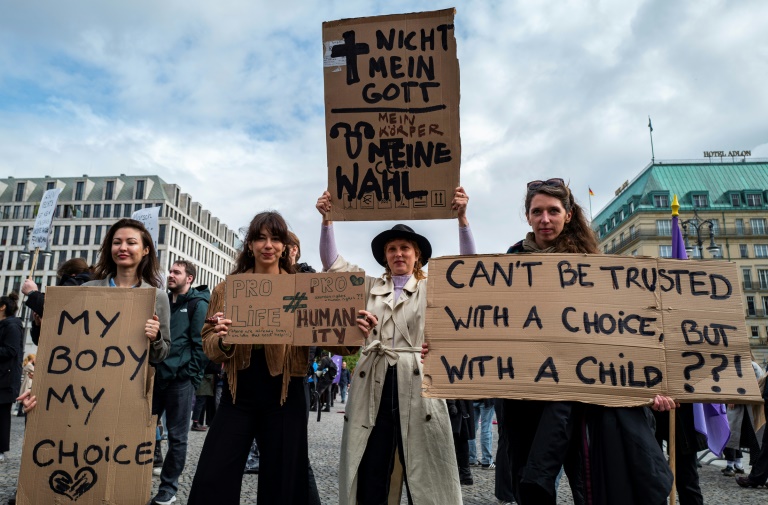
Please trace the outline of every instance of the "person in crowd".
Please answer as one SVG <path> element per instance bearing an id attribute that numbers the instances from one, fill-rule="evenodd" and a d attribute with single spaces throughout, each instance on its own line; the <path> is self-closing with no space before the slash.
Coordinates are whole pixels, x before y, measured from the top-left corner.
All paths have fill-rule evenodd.
<path id="1" fill-rule="evenodd" d="M 481 433 L 480 438 L 481 452 L 478 456 L 477 447 L 477 441 L 474 436 L 469 443 L 469 460 L 471 464 L 478 464 L 487 469 L 495 469 L 492 451 L 493 436 L 492 431 L 492 426 L 494 414 L 494 406 L 493 399 L 485 399 L 473 402 L 473 414 L 474 423 L 472 432 L 476 434 L 478 422 L 480 423 L 480 427 Z"/>
<path id="2" fill-rule="evenodd" d="M 56 286 L 79 286 L 91 280 L 92 269 L 83 258 L 73 258 L 62 263 L 57 270 L 57 279 Z M 39 319 L 43 316 L 44 308 L 44 293 L 40 292 L 39 288 L 32 278 L 27 278 L 22 285 L 21 289 L 22 294 L 26 295 L 25 305 L 33 311 L 38 317 L 34 318 L 30 331 L 30 335 L 34 344 L 39 345 L 40 325 Z"/>
<path id="3" fill-rule="evenodd" d="M 388 497 L 400 497 L 404 483 L 409 503 L 426 504 L 461 504 L 462 498 L 447 407 L 444 400 L 421 398 L 421 368 L 419 353 L 424 337 L 424 321 L 426 306 L 426 278 L 422 269 L 431 257 L 432 249 L 429 240 L 405 225 L 398 224 L 376 236 L 371 243 L 373 256 L 386 272 L 380 277 L 365 276 L 366 309 L 358 323 L 366 335 L 366 345 L 356 369 L 356 388 L 351 388 L 343 432 L 339 473 L 339 503 L 364 505 L 387 503 Z M 320 250 L 324 270 L 332 272 L 361 270 L 347 261 L 337 252 L 331 221 L 327 218 L 331 209 L 331 195 L 327 190 L 317 201 L 316 207 L 323 217 Z M 460 186 L 456 191 L 451 205 L 458 213 L 461 254 L 474 254 L 474 244 L 466 215 L 468 197 Z"/>
<path id="4" fill-rule="evenodd" d="M 289 238 L 289 258 L 297 273 L 313 273 L 317 271 L 307 263 L 300 263 L 299 261 L 301 257 L 300 241 L 297 235 L 289 230 L 288 234 Z"/>
<path id="5" fill-rule="evenodd" d="M 243 470 L 254 436 L 259 448 L 261 461 L 257 492 L 259 505 L 274 503 L 304 505 L 309 502 L 309 493 L 306 385 L 304 378 L 309 357 L 308 348 L 280 345 L 225 344 L 225 340 L 232 321 L 224 318 L 225 283 L 221 282 L 213 291 L 207 321 L 203 329 L 204 350 L 211 360 L 225 365 L 227 382 L 216 417 L 206 437 L 190 492 L 189 505 L 212 504 L 226 505 L 239 504 Z M 288 225 L 278 212 L 261 212 L 250 222 L 242 248 L 237 257 L 232 275 L 250 273 L 289 275 L 296 272 L 288 256 Z M 346 348 L 336 348 L 335 353 L 348 354 Z"/>
<path id="6" fill-rule="evenodd" d="M 111 226 L 100 247 L 99 258 L 93 276 L 94 280 L 84 283 L 83 286 L 155 289 L 155 313 L 145 324 L 144 333 L 149 341 L 149 363 L 155 364 L 165 360 L 170 348 L 170 307 L 168 297 L 162 286 L 157 254 L 151 236 L 141 222 L 128 218 L 124 218 L 117 221 Z M 19 398 L 23 403 L 27 413 L 37 405 L 37 397 L 27 392 Z"/>
<path id="7" fill-rule="evenodd" d="M 16 316 L 19 298 L 17 292 L 12 292 L 7 295 L 0 297 L 0 462 L 5 461 L 6 455 L 10 448 L 11 414 L 12 406 L 19 395 L 21 383 L 23 350 L 24 346 L 23 337 L 23 328 L 21 320 Z"/>
<path id="8" fill-rule="evenodd" d="M 323 350 L 321 353 L 321 357 L 316 374 L 318 392 L 320 396 L 320 403 L 323 412 L 330 412 L 330 408 L 332 404 L 331 393 L 331 387 L 336 371 L 336 366 L 331 359 L 327 350 Z"/>
<path id="9" fill-rule="evenodd" d="M 737 476 L 736 481 L 739 486 L 746 488 L 754 488 L 765 485 L 768 480 L 768 424 L 763 430 L 762 444 L 759 448 L 755 447 L 751 448 L 751 452 L 756 452 L 756 454 L 750 453 L 751 472 L 746 476 Z M 755 370 L 755 374 L 760 376 L 758 380 L 760 385 L 763 401 L 764 399 L 763 411 L 765 418 L 768 419 L 768 387 L 765 386 L 766 378 L 758 364 Z M 741 435 L 744 435 L 745 424 L 750 424 L 747 419 L 747 415 L 743 416 Z M 757 364 L 753 362 L 753 370 Z"/>
<path id="10" fill-rule="evenodd" d="M 347 365 L 346 361 L 342 361 L 342 368 L 340 372 L 339 386 L 341 399 L 341 403 L 344 404 L 346 400 L 347 391 L 351 384 L 351 375 Z"/>
<path id="11" fill-rule="evenodd" d="M 472 401 L 468 400 L 446 400 L 448 408 L 452 431 L 458 469 L 459 478 L 461 485 L 473 485 L 473 479 L 470 467 L 469 451 L 470 443 L 474 443 L 475 434 L 473 427 L 475 426 Z"/>
<path id="12" fill-rule="evenodd" d="M 221 364 L 213 361 L 205 357 L 203 362 L 205 363 L 204 374 L 200 383 L 196 389 L 194 407 L 192 413 L 192 424 L 190 429 L 193 431 L 202 432 L 207 431 L 209 426 L 211 426 L 217 409 L 215 401 L 215 390 L 216 382 L 221 371 Z"/>
<path id="13" fill-rule="evenodd" d="M 751 405 L 735 404 L 729 404 L 727 413 L 731 435 L 723 452 L 723 456 L 726 460 L 726 467 L 721 471 L 725 477 L 732 477 L 737 474 L 744 474 L 745 470 L 742 464 L 742 447 L 749 449 L 750 465 L 754 467 L 760 448 L 756 433 L 760 426 L 755 426 L 756 416 L 753 408 L 760 408 Z M 757 380 L 760 381 L 764 373 L 759 364 L 755 362 L 753 357 L 751 364 Z"/>
<path id="14" fill-rule="evenodd" d="M 34 374 L 36 355 L 34 354 L 28 354 L 24 359 L 22 366 L 22 382 L 20 390 L 20 394 L 27 391 L 31 391 Z M 23 405 L 19 403 L 18 416 L 24 416 Z"/>
<path id="15" fill-rule="evenodd" d="M 497 451 L 495 462 L 495 472 L 494 495 L 497 500 L 497 505 L 511 505 L 515 501 L 513 485 L 513 480 L 509 458 L 509 442 L 510 434 L 503 428 L 506 424 L 504 417 L 504 400 L 498 398 L 494 400 L 494 410 L 496 415 L 498 432 Z"/>
<path id="16" fill-rule="evenodd" d="M 170 301 L 170 321 L 171 343 L 170 351 L 165 360 L 156 366 L 153 394 L 153 415 L 161 416 L 165 413 L 165 427 L 168 438 L 168 450 L 162 467 L 158 492 L 150 502 L 154 505 L 169 505 L 175 501 L 178 488 L 178 480 L 186 462 L 189 421 L 193 393 L 201 382 L 206 358 L 202 348 L 201 332 L 207 312 L 210 293 L 207 286 L 192 287 L 196 277 L 196 266 L 188 260 L 177 260 L 172 264 L 167 277 L 167 284 Z M 160 442 L 155 446 L 155 459 L 159 454 L 162 461 Z"/>
<path id="17" fill-rule="evenodd" d="M 544 505 L 556 503 L 555 482 L 563 466 L 568 477 L 575 503 L 606 504 L 612 503 L 637 504 L 665 504 L 672 484 L 672 476 L 663 454 L 655 442 L 651 418 L 646 408 L 609 408 L 564 402 L 505 400 L 504 405 L 504 428 L 509 438 L 509 457 L 516 500 L 521 505 Z M 589 226 L 586 216 L 562 178 L 528 182 L 525 200 L 525 215 L 532 230 L 524 239 L 509 248 L 508 253 L 599 253 L 596 236 Z M 672 399 L 658 395 L 652 404 L 655 410 L 666 411 L 676 406 Z"/>

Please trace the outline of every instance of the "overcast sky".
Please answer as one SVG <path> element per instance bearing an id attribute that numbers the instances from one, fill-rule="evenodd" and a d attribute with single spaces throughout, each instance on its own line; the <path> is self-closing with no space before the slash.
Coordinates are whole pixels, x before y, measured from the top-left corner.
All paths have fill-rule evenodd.
<path id="1" fill-rule="evenodd" d="M 319 268 L 318 243 L 320 218 L 313 205 L 327 185 L 322 70 L 321 22 L 344 18 L 456 7 L 455 30 L 461 74 L 462 183 L 470 195 L 469 215 L 479 253 L 503 252 L 527 232 L 522 203 L 527 180 L 566 177 L 577 198 L 588 209 L 588 186 L 596 193 L 591 203 L 595 213 L 610 201 L 616 188 L 651 162 L 648 116 L 653 120 L 656 159 L 701 159 L 703 150 L 751 150 L 753 157 L 768 157 L 768 34 L 768 1 L 460 1 L 449 3 L 410 1 L 229 1 L 209 2 L 126 0 L 96 2 L 73 0 L 65 2 L 20 1 L 0 7 L 0 174 L 4 176 L 157 175 L 181 188 L 235 230 L 264 208 L 281 211 L 302 240 L 303 259 Z M 381 270 L 370 255 L 370 238 L 394 222 L 337 223 L 336 234 L 340 253 L 377 275 Z M 438 220 L 409 223 L 432 240 L 435 256 L 459 253 L 455 221 Z"/>

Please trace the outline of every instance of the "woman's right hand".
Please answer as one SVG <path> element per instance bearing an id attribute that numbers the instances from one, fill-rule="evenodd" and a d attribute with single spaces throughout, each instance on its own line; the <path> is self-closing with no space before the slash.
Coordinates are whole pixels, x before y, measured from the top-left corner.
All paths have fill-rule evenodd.
<path id="1" fill-rule="evenodd" d="M 371 330 L 378 324 L 378 320 L 376 316 L 372 313 L 368 311 L 364 310 L 358 310 L 359 316 L 358 314 L 357 324 L 363 333 L 365 338 L 367 339 Z"/>
<path id="2" fill-rule="evenodd" d="M 31 395 L 31 390 L 26 391 L 17 398 L 17 402 L 18 401 L 22 402 L 24 412 L 27 413 L 34 409 L 37 404 L 37 400 L 36 396 Z"/>
<path id="3" fill-rule="evenodd" d="M 228 331 L 229 325 L 231 327 L 232 321 L 228 319 L 224 319 L 224 312 L 216 312 L 213 316 L 205 320 L 209 323 L 209 324 L 215 325 L 213 329 L 216 336 L 221 340 L 226 337 Z"/>
<path id="4" fill-rule="evenodd" d="M 330 225 L 331 220 L 326 217 L 330 212 L 332 208 L 331 200 L 331 196 L 330 192 L 326 190 L 318 199 L 316 204 L 316 208 L 320 213 L 323 217 L 323 225 Z"/>

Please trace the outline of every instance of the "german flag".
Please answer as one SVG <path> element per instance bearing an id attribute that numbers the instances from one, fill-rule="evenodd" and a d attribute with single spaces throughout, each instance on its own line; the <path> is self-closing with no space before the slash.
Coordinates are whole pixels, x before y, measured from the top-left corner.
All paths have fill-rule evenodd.
<path id="1" fill-rule="evenodd" d="M 589 189 L 589 196 L 595 196 L 594 192 L 591 189 L 591 187 L 587 189 Z"/>

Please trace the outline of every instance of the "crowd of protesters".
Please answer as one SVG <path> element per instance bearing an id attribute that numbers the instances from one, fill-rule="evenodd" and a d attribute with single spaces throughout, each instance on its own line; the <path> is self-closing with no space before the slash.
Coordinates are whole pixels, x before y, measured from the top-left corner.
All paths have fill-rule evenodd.
<path id="1" fill-rule="evenodd" d="M 648 407 L 610 408 L 573 402 L 553 401 L 432 399 L 421 397 L 422 360 L 430 351 L 423 335 L 428 285 L 424 269 L 433 254 L 428 237 L 401 223 L 382 231 L 371 240 L 371 254 L 384 271 L 380 276 L 365 276 L 365 300 L 356 323 L 365 336 L 364 346 L 315 348 L 286 345 L 226 344 L 231 321 L 224 314 L 224 284 L 194 287 L 196 265 L 186 261 L 174 262 L 163 287 L 154 244 L 142 222 L 122 218 L 111 227 L 101 247 L 98 263 L 91 268 L 81 260 L 70 260 L 60 267 L 58 285 L 155 289 L 155 310 L 144 326 L 151 364 L 157 369 L 152 412 L 162 418 L 155 450 L 155 465 L 162 484 L 152 503 L 160 505 L 175 503 L 179 477 L 186 461 L 187 431 L 207 431 L 188 500 L 189 504 L 239 504 L 243 472 L 258 473 L 258 503 L 312 504 L 321 503 L 309 461 L 307 421 L 310 410 L 328 410 L 338 394 L 346 410 L 339 461 L 339 504 L 397 503 L 404 494 L 410 504 L 461 504 L 463 485 L 473 485 L 472 466 L 495 471 L 497 503 L 556 504 L 559 480 L 566 474 L 574 503 L 596 505 L 617 503 L 659 505 L 666 502 L 674 481 L 660 441 L 669 437 L 662 413 L 681 407 L 671 398 L 658 395 Z M 599 253 L 596 238 L 565 180 L 559 178 L 532 181 L 526 186 L 525 216 L 532 231 L 505 251 L 509 254 Z M 0 461 L 8 450 L 12 405 L 18 396 L 26 413 L 38 403 L 31 393 L 35 355 L 22 362 L 24 346 L 16 293 L 0 297 Z M 249 224 L 231 275 L 248 273 L 295 275 L 316 270 L 300 260 L 300 243 L 279 212 L 258 212 Z M 751 411 L 733 405 L 733 424 L 743 440 L 729 448 L 727 472 L 743 487 L 756 487 L 768 480 L 768 451 L 760 449 Z M 701 447 L 684 407 L 678 417 L 678 490 L 682 505 L 703 503 L 694 456 Z M 325 191 L 315 204 L 322 217 L 319 246 L 323 272 L 353 272 L 362 270 L 341 254 L 338 246 L 358 237 L 337 239 L 330 193 Z M 463 187 L 456 188 L 451 204 L 458 217 L 459 254 L 475 255 L 475 242 L 467 215 L 469 197 Z M 40 340 L 39 319 L 44 313 L 44 296 L 30 278 L 21 288 L 33 313 L 33 340 Z M 746 476 L 738 448 L 749 448 L 753 472 Z M 353 371 L 347 358 L 338 368 L 330 355 L 360 356 Z M 498 450 L 493 457 L 493 418 L 498 422 Z M 165 456 L 160 448 L 163 438 L 169 440 Z"/>

